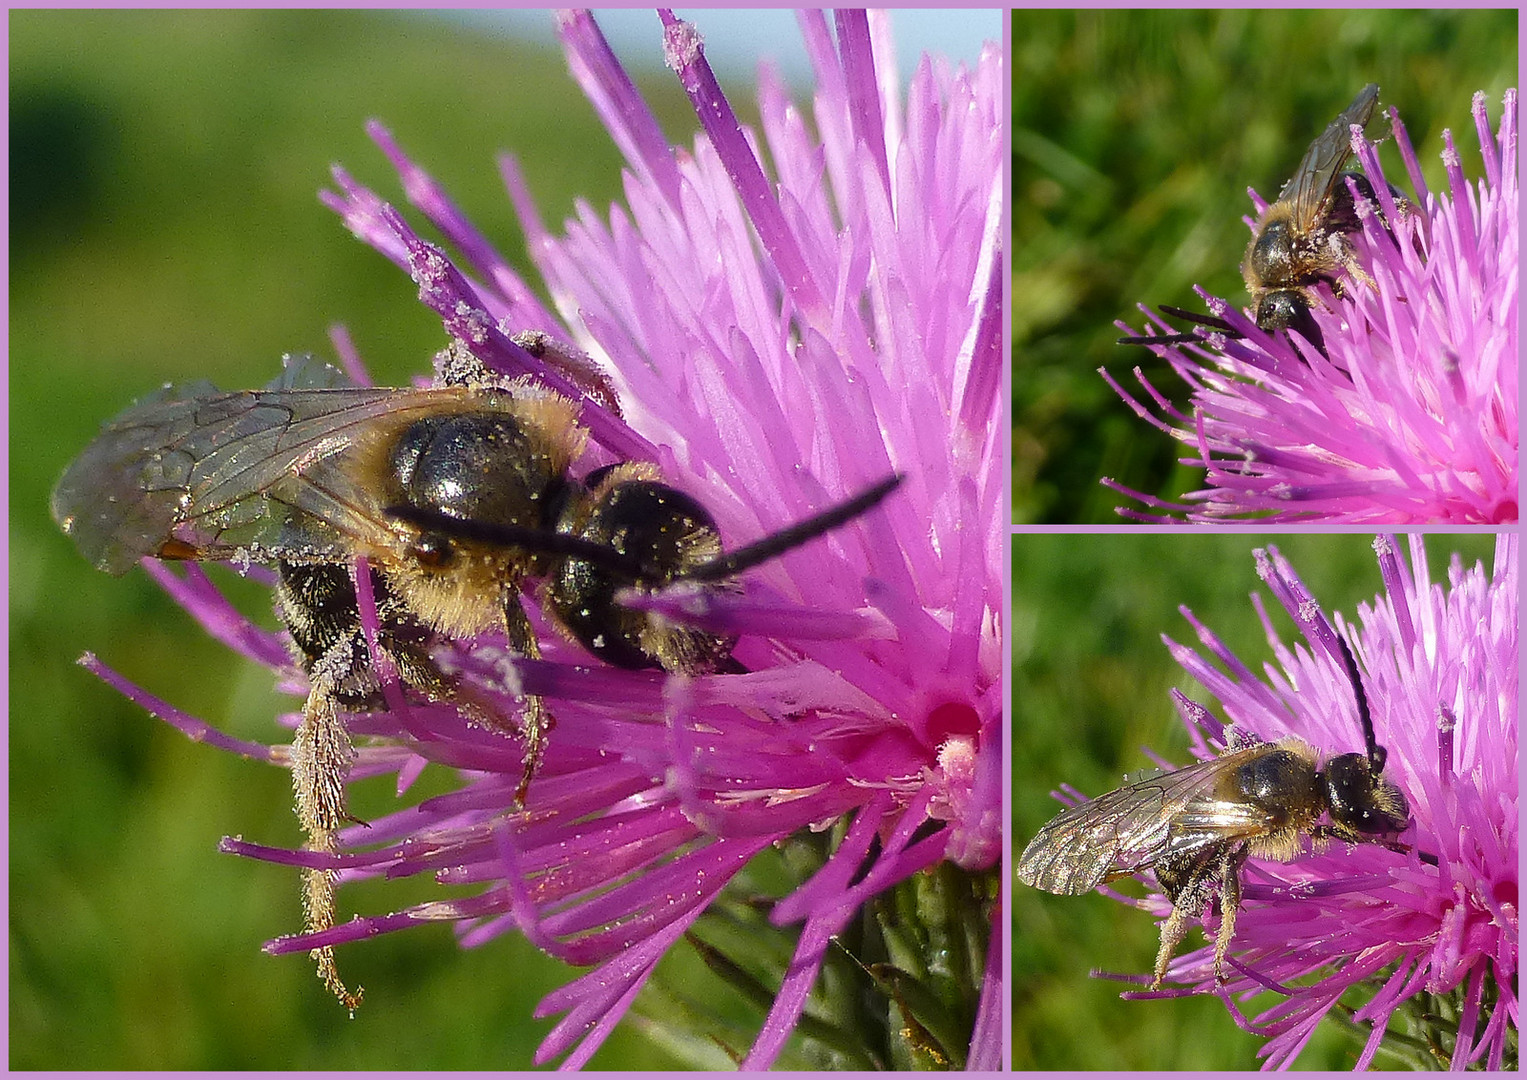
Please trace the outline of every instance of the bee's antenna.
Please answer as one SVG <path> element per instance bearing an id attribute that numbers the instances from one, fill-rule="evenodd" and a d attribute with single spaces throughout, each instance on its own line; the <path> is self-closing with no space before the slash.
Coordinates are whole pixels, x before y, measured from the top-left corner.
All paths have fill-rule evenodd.
<path id="1" fill-rule="evenodd" d="M 522 549 L 539 554 L 563 556 L 594 564 L 615 574 L 637 580 L 643 575 L 640 564 L 614 548 L 570 534 L 457 517 L 422 507 L 400 504 L 383 507 L 384 516 L 410 524 L 420 529 L 457 539 Z M 698 567 L 682 576 L 682 580 L 708 582 L 729 578 L 835 528 L 871 509 L 902 483 L 903 475 L 890 476 L 855 496 L 824 511 Z"/>
<path id="2" fill-rule="evenodd" d="M 1127 345 L 1171 345 L 1197 343 L 1202 343 L 1205 339 L 1200 335 L 1190 332 L 1182 333 L 1158 335 L 1138 335 L 1122 337 L 1116 340 L 1116 344 Z"/>
<path id="3" fill-rule="evenodd" d="M 630 558 L 614 548 L 572 535 L 544 529 L 524 527 L 453 516 L 422 507 L 401 504 L 384 507 L 381 512 L 387 517 L 413 525 L 421 529 L 454 538 L 507 547 L 517 547 L 533 553 L 574 558 L 622 575 L 639 576 L 641 568 Z"/>
<path id="4" fill-rule="evenodd" d="M 897 473 L 881 481 L 857 495 L 822 512 L 709 562 L 682 576 L 684 580 L 706 582 L 729 578 L 781 554 L 841 525 L 874 507 L 901 484 L 904 477 Z"/>
<path id="5" fill-rule="evenodd" d="M 1162 313 L 1220 332 L 1232 337 L 1239 338 L 1243 336 L 1240 331 L 1223 319 L 1208 314 L 1195 312 L 1170 305 L 1158 305 Z"/>
<path id="6" fill-rule="evenodd" d="M 1340 634 L 1335 634 L 1336 640 L 1341 652 L 1349 679 L 1353 688 L 1360 720 L 1362 724 L 1369 764 L 1373 773 L 1382 772 L 1387 755 L 1385 749 L 1377 744 L 1368 702 L 1353 654 L 1346 641 Z"/>
<path id="7" fill-rule="evenodd" d="M 1174 306 L 1162 304 L 1157 309 L 1162 313 L 1225 335 L 1232 338 L 1243 338 L 1243 334 L 1224 320 L 1211 315 L 1193 312 Z M 1201 343 L 1205 340 L 1203 336 L 1190 331 L 1174 334 L 1130 336 L 1117 339 L 1117 343 L 1128 345 L 1166 345 L 1190 343 Z"/>

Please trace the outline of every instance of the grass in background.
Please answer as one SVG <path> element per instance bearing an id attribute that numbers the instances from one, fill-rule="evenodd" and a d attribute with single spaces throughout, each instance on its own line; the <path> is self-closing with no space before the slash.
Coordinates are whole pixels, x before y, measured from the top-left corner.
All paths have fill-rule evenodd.
<path id="1" fill-rule="evenodd" d="M 1259 590 L 1285 643 L 1303 639 L 1255 574 L 1251 551 L 1272 542 L 1285 554 L 1326 613 L 1355 618 L 1357 605 L 1383 591 L 1370 537 L 1360 535 L 1134 534 L 1122 535 L 1020 535 L 1013 538 L 1012 695 L 1013 738 L 1012 845 L 1015 860 L 1041 825 L 1062 809 L 1049 793 L 1064 781 L 1093 796 L 1118 786 L 1122 775 L 1152 766 L 1144 747 L 1181 766 L 1191 760 L 1188 737 L 1167 694 L 1174 685 L 1222 716 L 1215 702 L 1170 659 L 1160 635 L 1197 647 L 1197 639 L 1176 608 L 1185 604 L 1256 672 L 1273 657 L 1248 596 Z M 1155 918 L 1101 896 L 1052 896 L 1014 882 L 1012 895 L 1012 1064 L 1016 1070 L 1253 1069 L 1260 1039 L 1238 1029 L 1216 997 L 1124 1002 L 1119 996 L 1128 986 L 1088 977 L 1092 969 L 1139 974 L 1151 971 L 1159 941 Z M 1327 1023 L 1298 1060 L 1301 1068 L 1350 1069 L 1362 1044 Z M 1442 579 L 1451 553 L 1492 566 L 1493 535 L 1429 537 L 1427 547 L 1433 581 Z M 1178 954 L 1205 944 L 1196 922 Z M 1265 995 L 1243 1006 L 1249 1016 L 1264 1010 L 1274 999 Z M 1143 890 L 1121 880 L 1119 891 L 1138 896 Z M 1354 723 L 1353 745 L 1336 750 L 1360 749 L 1360 733 Z M 1374 718 L 1381 743 L 1384 718 Z"/>
<path id="2" fill-rule="evenodd" d="M 1171 498 L 1201 486 L 1203 470 L 1176 465 L 1183 448 L 1136 417 L 1096 373 L 1103 365 L 1128 384 L 1136 364 L 1181 406 L 1186 389 L 1148 349 L 1116 345 L 1116 319 L 1140 326 L 1139 303 L 1205 310 L 1194 284 L 1242 306 L 1248 301 L 1238 268 L 1247 244 L 1248 185 L 1272 200 L 1310 143 L 1368 81 L 1381 84 L 1381 106 L 1397 105 L 1433 189 L 1442 185 L 1441 131 L 1453 129 L 1467 176 L 1482 176 L 1469 105 L 1472 93 L 1484 90 L 1494 122 L 1504 90 L 1517 85 L 1517 11 L 1018 11 L 1013 12 L 1013 510 L 1015 522 L 1122 522 L 1112 509 L 1125 500 L 1097 482 L 1108 475 L 1137 490 Z M 1400 165 L 1392 147 L 1381 151 L 1387 168 Z"/>
<path id="3" fill-rule="evenodd" d="M 91 569 L 47 516 L 49 489 L 105 420 L 163 381 L 206 378 L 228 389 L 264 385 L 287 350 L 330 355 L 327 327 L 344 322 L 383 386 L 424 371 L 445 335 L 405 274 L 356 240 L 315 197 L 336 160 L 388 198 L 403 202 L 390 166 L 361 130 L 367 117 L 381 118 L 514 264 L 527 266 L 492 155 L 513 149 L 552 228 L 583 198 L 598 208 L 619 197 L 619 157 L 555 51 L 479 37 L 427 17 L 339 12 L 15 12 L 11 15 L 11 691 L 10 1066 L 25 1069 L 176 1069 L 523 1068 L 553 1020 L 531 1021 L 531 1005 L 571 975 L 511 935 L 464 953 L 444 927 L 397 934 L 339 951 L 345 977 L 369 991 L 354 1022 L 331 1000 L 305 957 L 265 957 L 259 943 L 301 927 L 297 874 L 215 852 L 221 835 L 299 844 L 287 774 L 192 743 L 97 683 L 72 663 L 87 648 L 167 700 L 247 738 L 273 738 L 272 715 L 300 704 L 205 636 L 139 572 L 116 581 Z M 345 889 L 342 913 L 389 911 L 436 891 L 407 881 Z M 594 1067 L 660 1069 L 675 1063 L 632 1032 L 618 1032 L 594 1060 Z M 694 117 L 660 67 L 660 28 L 654 14 L 649 77 L 671 133 L 694 131 Z M 222 573 L 249 612 L 269 614 L 268 594 Z M 353 809 L 369 813 L 363 789 Z"/>

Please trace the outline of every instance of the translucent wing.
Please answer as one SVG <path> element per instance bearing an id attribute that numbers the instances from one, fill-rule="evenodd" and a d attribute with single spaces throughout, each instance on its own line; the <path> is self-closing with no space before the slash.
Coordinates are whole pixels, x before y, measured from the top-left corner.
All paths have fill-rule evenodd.
<path id="1" fill-rule="evenodd" d="M 355 476 L 355 461 L 389 431 L 422 415 L 468 406 L 478 392 L 466 387 L 400 389 L 335 386 L 334 371 L 309 361 L 290 367 L 270 390 L 219 393 L 206 382 L 163 391 L 113 419 L 64 474 L 52 495 L 52 515 L 98 568 L 120 575 L 145 556 L 188 559 L 326 558 L 344 553 L 341 536 L 377 549 L 393 542 L 391 531 L 378 512 L 379 497 Z"/>
<path id="2" fill-rule="evenodd" d="M 1279 196 L 1279 201 L 1289 202 L 1292 206 L 1296 227 L 1301 231 L 1309 231 L 1318 221 L 1351 152 L 1350 126 L 1356 124 L 1365 129 L 1377 103 L 1379 87 L 1371 83 L 1363 88 L 1351 104 L 1311 143 L 1292 178 L 1286 183 Z"/>
<path id="3" fill-rule="evenodd" d="M 1074 895 L 1088 892 L 1106 880 L 1150 868 L 1164 856 L 1187 853 L 1212 843 L 1256 834 L 1267 826 L 1266 813 L 1244 802 L 1216 797 L 1217 780 L 1269 748 L 1263 743 L 1130 784 L 1065 811 L 1042 827 L 1020 857 L 1016 875 L 1026 884 L 1052 893 Z"/>

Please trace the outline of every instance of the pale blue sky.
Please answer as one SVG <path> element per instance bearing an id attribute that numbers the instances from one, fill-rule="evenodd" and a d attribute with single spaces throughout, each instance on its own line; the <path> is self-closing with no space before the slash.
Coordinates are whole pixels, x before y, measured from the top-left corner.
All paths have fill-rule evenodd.
<path id="1" fill-rule="evenodd" d="M 793 9 L 676 9 L 678 15 L 696 24 L 705 40 L 707 57 L 724 80 L 751 80 L 760 55 L 769 55 L 788 80 L 805 80 L 809 74 Z M 983 41 L 1001 42 L 1002 11 L 998 9 L 947 9 L 925 10 L 897 9 L 891 12 L 902 79 L 908 78 L 920 54 L 931 50 L 973 67 Z M 653 8 L 596 11 L 597 20 L 622 61 L 633 68 L 647 63 L 655 69 L 662 65 L 659 20 Z M 550 14 L 543 10 L 474 10 L 437 11 L 433 14 L 530 41 L 555 43 Z"/>

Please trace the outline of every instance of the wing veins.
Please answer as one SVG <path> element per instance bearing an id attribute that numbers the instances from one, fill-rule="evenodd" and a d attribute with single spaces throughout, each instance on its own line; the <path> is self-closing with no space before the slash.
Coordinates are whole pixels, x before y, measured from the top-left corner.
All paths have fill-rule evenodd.
<path id="1" fill-rule="evenodd" d="M 104 428 L 59 481 L 52 500 L 53 513 L 94 564 L 113 573 L 122 573 L 143 556 L 218 558 L 278 551 L 281 521 L 271 513 L 272 503 L 293 507 L 365 542 L 385 543 L 390 530 L 380 517 L 375 501 L 357 497 L 354 479 L 341 480 L 350 453 L 382 423 L 401 425 L 422 414 L 494 406 L 471 387 L 286 389 L 207 394 L 205 384 L 164 391 L 160 397 L 132 406 Z M 302 490 L 310 475 L 330 474 L 328 494 L 307 499 Z M 240 533 L 259 538 L 235 542 Z"/>
<path id="2" fill-rule="evenodd" d="M 1018 875 L 1025 883 L 1059 894 L 1087 893 L 1107 879 L 1149 868 L 1166 851 L 1174 821 L 1223 775 L 1266 749 L 1258 744 L 1116 789 L 1061 813 L 1040 829 L 1019 860 Z"/>
<path id="3" fill-rule="evenodd" d="M 1279 200 L 1291 202 L 1296 223 L 1301 231 L 1309 231 L 1319 219 L 1340 177 L 1342 168 L 1351 153 L 1350 127 L 1354 124 L 1366 128 L 1377 102 L 1378 86 L 1371 83 L 1363 88 L 1351 104 L 1310 144 L 1295 173 L 1280 193 Z"/>

